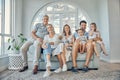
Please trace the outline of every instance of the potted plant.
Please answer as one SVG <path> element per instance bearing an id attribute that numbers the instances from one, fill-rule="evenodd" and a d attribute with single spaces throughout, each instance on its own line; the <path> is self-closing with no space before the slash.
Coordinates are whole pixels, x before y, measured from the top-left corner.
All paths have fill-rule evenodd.
<path id="1" fill-rule="evenodd" d="M 18 53 L 20 53 L 20 49 L 21 47 L 27 39 L 26 39 L 22 33 L 21 33 L 15 38 L 9 38 L 8 41 L 9 44 L 8 49 L 10 52 L 9 56 L 8 54 L 9 58 L 9 67 L 7 68 L 14 70 L 21 69 L 22 67 L 22 58 L 20 54 Z"/>
<path id="2" fill-rule="evenodd" d="M 23 44 L 27 39 L 24 37 L 22 33 L 21 33 L 16 37 L 18 38 L 9 38 L 8 41 L 9 45 L 8 50 L 10 50 L 14 52 L 12 53 L 18 54 L 20 49 Z"/>

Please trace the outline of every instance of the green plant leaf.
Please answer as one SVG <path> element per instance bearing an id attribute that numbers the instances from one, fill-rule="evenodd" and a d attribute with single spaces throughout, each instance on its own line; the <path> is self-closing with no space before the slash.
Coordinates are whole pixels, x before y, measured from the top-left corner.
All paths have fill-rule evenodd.
<path id="1" fill-rule="evenodd" d="M 9 51 L 11 47 L 11 44 L 8 48 Z"/>
<path id="2" fill-rule="evenodd" d="M 14 38 L 12 41 L 12 44 L 15 40 Z"/>
<path id="3" fill-rule="evenodd" d="M 20 35 L 17 36 L 20 37 Z"/>
<path id="4" fill-rule="evenodd" d="M 22 33 L 20 33 L 16 38 L 12 38 L 7 41 L 10 43 L 8 49 L 9 50 L 19 50 L 23 44 L 27 39 L 24 37 Z"/>
<path id="5" fill-rule="evenodd" d="M 27 41 L 27 38 L 24 38 L 25 41 Z"/>
<path id="6" fill-rule="evenodd" d="M 19 46 L 15 48 L 17 49 L 15 50 L 19 50 Z"/>
<path id="7" fill-rule="evenodd" d="M 10 38 L 9 37 L 8 42 L 10 42 Z"/>
<path id="8" fill-rule="evenodd" d="M 24 34 L 20 33 L 21 36 L 24 36 L 22 35 Z"/>

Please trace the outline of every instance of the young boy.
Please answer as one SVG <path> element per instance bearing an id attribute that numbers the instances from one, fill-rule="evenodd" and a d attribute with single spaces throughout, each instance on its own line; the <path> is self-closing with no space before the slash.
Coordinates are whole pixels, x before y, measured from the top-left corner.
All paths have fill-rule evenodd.
<path id="1" fill-rule="evenodd" d="M 79 39 L 80 43 L 80 53 L 84 53 L 85 52 L 85 48 L 87 40 L 86 35 L 85 37 L 83 29 L 78 29 L 77 34 L 78 32 L 78 37 L 75 39 Z"/>

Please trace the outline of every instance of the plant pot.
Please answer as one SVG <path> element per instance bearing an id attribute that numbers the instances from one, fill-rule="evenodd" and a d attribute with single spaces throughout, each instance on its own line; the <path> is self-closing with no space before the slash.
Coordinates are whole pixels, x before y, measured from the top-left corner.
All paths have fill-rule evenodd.
<path id="1" fill-rule="evenodd" d="M 20 54 L 11 54 L 7 55 L 9 56 L 9 65 L 8 69 L 11 70 L 18 70 L 22 68 L 24 66 L 22 65 L 23 61 L 22 58 Z"/>

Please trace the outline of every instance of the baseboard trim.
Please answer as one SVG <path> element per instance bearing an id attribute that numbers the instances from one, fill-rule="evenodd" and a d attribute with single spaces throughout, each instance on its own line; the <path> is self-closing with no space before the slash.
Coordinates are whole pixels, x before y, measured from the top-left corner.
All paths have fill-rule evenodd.
<path id="1" fill-rule="evenodd" d="M 106 62 L 113 63 L 120 63 L 120 60 L 110 60 L 109 58 L 105 58 L 101 57 L 100 60 L 102 60 Z"/>
<path id="2" fill-rule="evenodd" d="M 120 63 L 120 60 L 110 60 L 110 63 Z"/>
<path id="3" fill-rule="evenodd" d="M 100 57 L 100 60 L 107 62 L 111 63 L 109 62 L 111 61 L 107 58 L 104 58 Z"/>
<path id="4" fill-rule="evenodd" d="M 1 72 L 8 69 L 8 68 L 7 64 L 6 66 L 1 66 L 0 68 L 0 72 Z"/>
<path id="5" fill-rule="evenodd" d="M 98 70 L 98 68 L 89 68 L 89 70 Z M 46 69 L 38 69 L 38 71 L 46 71 Z M 51 71 L 54 71 L 56 69 L 51 69 Z M 80 70 L 82 70 L 82 68 L 77 69 Z M 66 70 L 69 71 L 71 71 L 71 69 Z"/>

